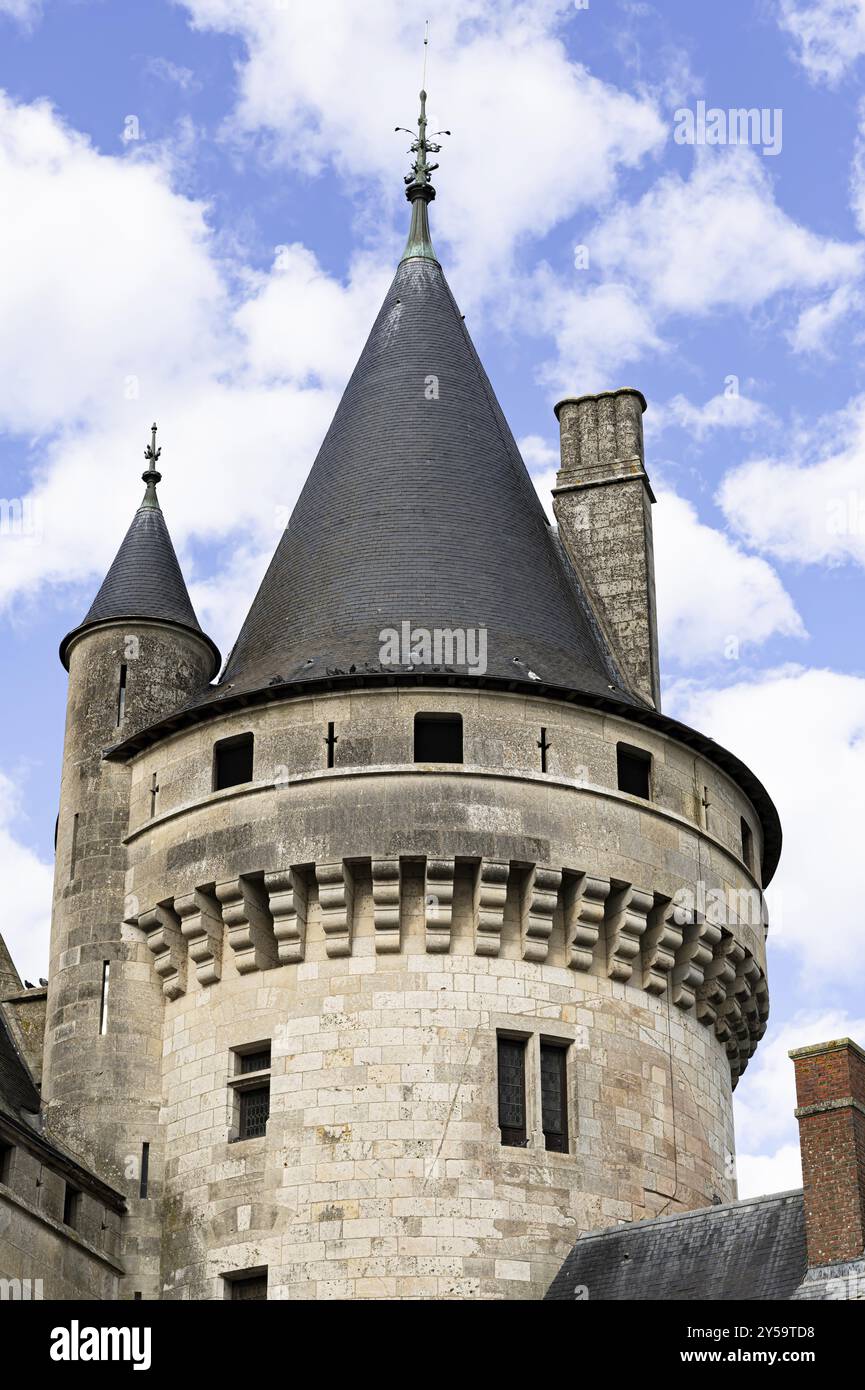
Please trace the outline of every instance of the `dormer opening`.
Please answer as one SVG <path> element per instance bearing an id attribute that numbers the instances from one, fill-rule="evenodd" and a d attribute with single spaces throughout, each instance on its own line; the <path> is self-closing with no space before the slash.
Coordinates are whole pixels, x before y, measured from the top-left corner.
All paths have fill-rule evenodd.
<path id="1" fill-rule="evenodd" d="M 651 799 L 651 755 L 646 750 L 623 743 L 617 743 L 617 784 L 620 791 L 646 799 Z"/>
<path id="2" fill-rule="evenodd" d="M 435 763 L 463 763 L 463 734 L 462 715 L 456 714 L 417 713 L 414 722 L 414 762 Z"/>
<path id="3" fill-rule="evenodd" d="M 251 782 L 253 778 L 254 737 L 251 732 L 218 741 L 214 746 L 213 777 L 213 790 L 216 791 Z"/>

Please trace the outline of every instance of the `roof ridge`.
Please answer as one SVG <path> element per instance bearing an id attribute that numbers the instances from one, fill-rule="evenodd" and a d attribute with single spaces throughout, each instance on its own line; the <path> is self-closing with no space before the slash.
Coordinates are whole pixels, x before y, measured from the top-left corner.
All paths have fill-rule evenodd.
<path id="1" fill-rule="evenodd" d="M 803 1196 L 803 1188 L 797 1188 L 774 1193 L 713 1204 L 703 1207 L 663 1214 L 654 1217 L 627 1222 L 598 1231 L 584 1232 L 576 1239 L 580 1242 L 587 1241 L 614 1234 L 623 1234 L 637 1230 L 641 1231 L 662 1224 L 703 1216 L 727 1213 L 733 1209 L 740 1210 L 745 1207 L 769 1204 L 775 1202 L 789 1201 Z"/>

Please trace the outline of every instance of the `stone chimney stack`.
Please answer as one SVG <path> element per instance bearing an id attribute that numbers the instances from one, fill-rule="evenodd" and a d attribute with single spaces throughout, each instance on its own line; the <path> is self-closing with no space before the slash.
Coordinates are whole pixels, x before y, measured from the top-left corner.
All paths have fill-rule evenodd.
<path id="1" fill-rule="evenodd" d="M 639 390 L 625 389 L 562 399 L 555 407 L 561 435 L 561 465 L 554 490 L 554 511 L 563 543 L 583 583 L 596 618 L 612 650 L 629 691 L 660 709 L 659 670 L 651 508 L 654 498 L 644 466 L 642 416 L 647 404 Z"/>
<path id="2" fill-rule="evenodd" d="M 809 1267 L 840 1263 L 860 1257 L 865 1253 L 865 1051 L 848 1038 L 790 1051 L 795 1068 L 803 1177 L 806 1232 Z"/>

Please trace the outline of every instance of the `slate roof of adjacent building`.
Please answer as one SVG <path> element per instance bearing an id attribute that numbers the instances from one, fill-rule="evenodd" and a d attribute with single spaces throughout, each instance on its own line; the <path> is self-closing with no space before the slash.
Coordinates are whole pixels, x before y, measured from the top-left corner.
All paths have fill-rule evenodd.
<path id="1" fill-rule="evenodd" d="M 14 1043 L 12 1036 L 0 1005 L 0 1112 L 20 1122 L 27 1115 L 38 1114 L 40 1107 L 40 1096 L 27 1067 Z"/>
<path id="2" fill-rule="evenodd" d="M 654 1301 L 761 1301 L 790 1299 L 807 1274 L 803 1195 L 800 1189 L 632 1223 L 579 1237 L 545 1296 L 548 1301 L 597 1300 Z"/>
<path id="3" fill-rule="evenodd" d="M 68 650 L 72 640 L 85 630 L 106 621 L 145 619 L 170 622 L 199 634 L 212 648 L 214 655 L 214 674 L 219 665 L 219 652 L 201 628 L 193 608 L 162 510 L 157 499 L 155 483 L 161 477 L 157 472 L 147 472 L 142 476 L 148 481 L 147 490 L 100 588 L 83 621 L 64 638 L 60 648 L 61 661 L 68 666 Z"/>

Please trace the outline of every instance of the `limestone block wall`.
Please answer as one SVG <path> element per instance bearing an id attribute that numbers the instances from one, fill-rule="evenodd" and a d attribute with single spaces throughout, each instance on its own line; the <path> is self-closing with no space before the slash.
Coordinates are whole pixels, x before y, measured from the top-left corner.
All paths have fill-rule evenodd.
<path id="1" fill-rule="evenodd" d="M 405 953 L 377 955 L 373 935 L 357 938 L 351 955 L 313 959 L 243 976 L 231 968 L 216 987 L 192 986 L 166 1006 L 162 1191 L 165 1215 L 162 1285 L 165 1298 L 217 1299 L 226 1296 L 225 1274 L 267 1267 L 270 1298 L 540 1298 L 580 1230 L 733 1197 L 733 1137 L 728 1059 L 713 1032 L 663 998 L 614 981 L 510 958 L 427 953 L 407 942 Z M 271 1113 L 265 1137 L 230 1143 L 236 1119 L 230 1079 L 233 1049 L 267 1040 L 272 1044 Z M 497 1126 L 496 1037 L 499 1031 L 527 1038 L 530 1132 L 526 1149 L 502 1147 Z M 569 1153 L 545 1152 L 540 1127 L 536 1056 L 540 1037 L 568 1042 Z M 372 903 L 366 894 L 360 914 L 368 920 Z"/>
<path id="2" fill-rule="evenodd" d="M 151 1153 L 152 1202 L 163 1235 L 158 1283 L 164 1297 L 225 1297 L 223 1275 L 267 1266 L 272 1297 L 317 1296 L 538 1296 L 579 1230 L 734 1196 L 731 1088 L 765 1028 L 768 1005 L 760 882 L 743 862 L 739 820 L 748 819 L 759 863 L 760 828 L 752 805 L 725 773 L 680 744 L 625 721 L 554 702 L 480 692 L 407 689 L 300 698 L 215 719 L 169 737 L 130 762 L 123 930 L 142 950 L 161 1000 L 162 1107 Z M 502 1031 L 527 1037 L 533 1129 L 525 1150 L 502 1147 L 496 1121 L 495 1036 Z M 542 1035 L 568 1042 L 569 1154 L 547 1153 L 539 1140 L 536 1056 Z M 234 1050 L 269 1041 L 272 1047 L 272 1108 L 266 1137 L 235 1142 Z M 465 762 L 458 766 L 413 764 L 412 721 L 418 711 L 462 714 Z M 212 792 L 213 742 L 244 731 L 256 736 L 252 783 Z M 616 790 L 616 745 L 620 740 L 653 755 L 651 802 Z M 337 736 L 335 767 L 325 766 L 329 723 Z M 547 773 L 538 768 L 541 728 L 549 745 Z M 684 888 L 697 908 L 678 910 Z"/>
<path id="3" fill-rule="evenodd" d="M 129 769 L 103 760 L 102 752 L 123 735 L 183 702 L 206 682 L 213 662 L 202 639 L 165 625 L 115 623 L 84 632 L 70 648 L 67 717 L 57 839 L 42 1093 L 48 1133 L 69 1152 L 129 1198 L 125 1260 L 134 1279 L 141 1261 L 153 1269 L 159 1236 L 153 1208 L 138 1204 L 142 1144 L 157 1142 L 163 1000 L 138 933 L 123 925 L 127 851 L 123 840 L 129 822 Z M 119 677 L 125 665 L 126 681 L 122 711 L 119 696 Z M 107 1019 L 103 1030 L 103 988 L 107 985 Z"/>

